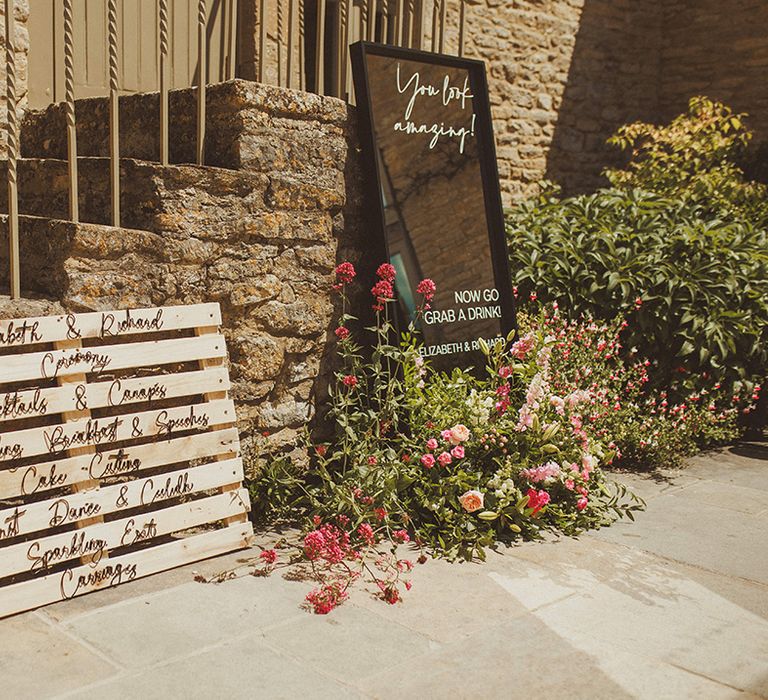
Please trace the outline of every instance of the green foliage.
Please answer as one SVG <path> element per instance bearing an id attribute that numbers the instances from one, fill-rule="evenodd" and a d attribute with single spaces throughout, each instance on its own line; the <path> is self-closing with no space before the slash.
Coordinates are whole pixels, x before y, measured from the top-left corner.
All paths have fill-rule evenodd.
<path id="1" fill-rule="evenodd" d="M 660 385 L 696 387 L 701 378 L 714 377 L 738 389 L 763 375 L 768 357 L 768 253 L 766 232 L 745 221 L 727 222 L 707 217 L 698 205 L 672 200 L 643 190 L 604 190 L 597 193 L 561 200 L 547 196 L 520 205 L 506 220 L 513 281 L 524 297 L 535 290 L 542 301 L 557 301 L 563 311 L 576 318 L 580 313 L 606 320 L 625 313 L 630 321 L 623 342 L 657 364 L 656 380 Z"/>
<path id="2" fill-rule="evenodd" d="M 290 513 L 307 523 L 344 519 L 352 531 L 364 523 L 384 520 L 386 530 L 407 529 L 413 540 L 448 558 L 484 558 L 486 548 L 521 537 L 531 539 L 548 529 L 570 535 L 611 523 L 618 516 L 632 517 L 643 503 L 620 486 L 612 484 L 599 466 L 609 463 L 616 453 L 593 433 L 576 432 L 569 421 L 577 419 L 585 404 L 581 393 L 559 413 L 551 402 L 548 364 L 553 342 L 544 326 L 505 354 L 505 342 L 488 349 L 488 371 L 484 378 L 458 369 L 449 375 L 432 371 L 419 354 L 417 341 L 408 333 L 398 340 L 385 314 L 372 329 L 377 341 L 367 358 L 350 337 L 339 343 L 344 369 L 338 372 L 331 394 L 336 436 L 330 444 L 307 445 L 313 459 L 309 470 L 303 473 L 288 459 L 272 460 L 251 488 L 255 503 L 269 506 L 262 514 L 270 519 Z M 547 465 L 552 477 L 536 479 L 527 472 Z M 467 505 L 472 498 L 482 500 L 482 507 Z"/>
<path id="3" fill-rule="evenodd" d="M 747 392 L 764 377 L 768 356 L 768 191 L 764 185 L 748 181 L 736 163 L 751 138 L 741 116 L 719 103 L 700 97 L 691 99 L 688 111 L 664 126 L 637 123 L 621 127 L 609 142 L 630 153 L 626 168 L 605 171 L 614 187 L 593 194 L 561 199 L 555 190 L 517 206 L 508 216 L 507 229 L 513 279 L 524 298 L 534 291 L 542 301 L 558 301 L 562 310 L 575 319 L 582 313 L 603 320 L 627 314 L 630 324 L 624 335 L 625 344 L 659 365 L 653 380 L 674 393 L 700 386 L 715 378 L 738 391 Z"/>
<path id="4" fill-rule="evenodd" d="M 670 124 L 660 126 L 639 122 L 621 127 L 608 142 L 629 154 L 630 160 L 625 169 L 609 169 L 604 172 L 614 187 L 625 189 L 641 189 L 702 206 L 709 214 L 726 219 L 747 219 L 760 228 L 768 225 L 768 189 L 765 185 L 747 180 L 738 164 L 744 157 L 746 148 L 753 137 L 744 124 L 745 114 L 734 114 L 729 107 L 703 97 L 692 97 L 689 102 L 689 110 L 672 120 Z"/>

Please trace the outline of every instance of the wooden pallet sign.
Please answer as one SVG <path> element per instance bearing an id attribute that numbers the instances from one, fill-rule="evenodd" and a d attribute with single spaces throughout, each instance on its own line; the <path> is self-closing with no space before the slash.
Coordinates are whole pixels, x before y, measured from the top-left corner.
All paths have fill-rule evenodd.
<path id="1" fill-rule="evenodd" d="M 225 340 L 219 331 L 221 315 L 218 303 L 7 320 L 0 320 L 0 617 L 98 590 L 247 546 L 252 535 L 248 493 L 242 488 L 243 471 L 233 402 L 229 398 Z"/>

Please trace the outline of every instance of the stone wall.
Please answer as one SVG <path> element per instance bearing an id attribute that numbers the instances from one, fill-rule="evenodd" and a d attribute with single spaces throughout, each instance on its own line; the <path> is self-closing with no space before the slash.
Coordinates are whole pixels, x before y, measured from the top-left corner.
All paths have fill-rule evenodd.
<path id="1" fill-rule="evenodd" d="M 756 141 L 768 141 L 768 9 L 768 3 L 763 0 L 733 0 L 727 3 L 720 0 L 672 0 L 664 3 L 661 61 L 659 118 L 668 119 L 684 110 L 690 96 L 701 94 L 724 102 L 739 112 L 750 113 L 748 124 L 755 132 Z"/>
<path id="2" fill-rule="evenodd" d="M 485 60 L 489 68 L 489 86 L 497 138 L 497 150 L 504 203 L 536 192 L 543 177 L 559 183 L 569 192 L 591 190 L 603 183 L 599 172 L 614 156 L 604 141 L 619 125 L 635 119 L 655 119 L 658 99 L 660 10 L 658 0 L 473 0 L 467 11 L 467 56 Z M 449 45 L 455 46 L 455 27 L 448 37 Z"/>
<path id="3" fill-rule="evenodd" d="M 15 31 L 15 55 L 16 85 L 18 112 L 20 116 L 27 103 L 29 36 L 27 25 L 29 16 L 29 0 L 16 0 L 14 17 L 16 22 Z M 5 19 L 5 11 L 4 4 L 0 4 L 0 124 L 4 126 L 7 122 L 6 64 Z M 0 129 L 0 156 L 5 154 L 6 134 L 4 129 Z"/>
<path id="4" fill-rule="evenodd" d="M 27 162 L 20 171 L 22 285 L 26 295 L 44 295 L 59 302 L 66 310 L 78 311 L 216 301 L 221 304 L 241 433 L 244 438 L 267 431 L 274 447 L 290 444 L 313 416 L 316 394 L 323 391 L 321 365 L 332 352 L 332 282 L 337 256 L 360 255 L 364 245 L 354 237 L 365 231 L 357 151 L 347 145 L 356 141 L 348 107 L 339 100 L 238 81 L 211 87 L 209 98 L 216 109 L 207 134 L 218 167 L 156 164 L 124 157 L 121 167 L 123 227 L 118 229 L 105 225 L 109 220 L 108 161 L 103 158 L 105 122 L 101 117 L 106 101 L 99 99 L 79 101 L 81 147 L 92 156 L 81 167 L 82 219 L 93 223 L 75 223 L 38 217 L 66 217 L 66 175 L 57 159 L 64 140 L 47 138 L 47 133 L 59 133 L 63 114 L 55 106 L 24 121 L 24 149 L 41 159 Z M 126 155 L 151 157 L 152 141 L 141 136 L 156 131 L 157 95 L 121 97 L 121 113 L 136 115 L 121 144 Z M 184 159 L 194 134 L 194 123 L 182 121 L 193 91 L 180 91 L 172 98 L 172 120 L 177 126 L 175 156 Z M 7 242 L 4 222 L 0 229 L 0 293 L 7 288 Z"/>

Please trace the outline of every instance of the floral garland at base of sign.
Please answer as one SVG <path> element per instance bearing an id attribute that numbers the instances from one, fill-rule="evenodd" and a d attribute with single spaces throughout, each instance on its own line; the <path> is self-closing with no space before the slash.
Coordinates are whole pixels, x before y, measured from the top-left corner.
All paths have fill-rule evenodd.
<path id="1" fill-rule="evenodd" d="M 305 534 L 295 542 L 281 541 L 278 547 L 294 551 L 284 564 L 306 562 L 319 585 L 305 600 L 315 613 L 327 613 L 343 601 L 351 584 L 368 575 L 386 602 L 397 603 L 411 584 L 402 578 L 413 566 L 411 559 L 398 559 L 395 545 L 404 543 L 450 559 L 485 559 L 486 549 L 517 540 L 539 539 L 547 531 L 573 536 L 643 510 L 644 502 L 624 486 L 609 479 L 601 468 L 623 458 L 616 433 L 639 459 L 663 453 L 666 440 L 689 440 L 670 447 L 670 454 L 678 456 L 703 436 L 710 442 L 730 439 L 737 409 L 715 391 L 689 406 L 667 406 L 664 398 L 643 394 L 650 363 L 620 357 L 619 326 L 561 320 L 556 308 L 521 318 L 521 337 L 490 347 L 481 342 L 488 366 L 483 379 L 457 368 L 450 374 L 433 371 L 421 355 L 413 326 L 397 340 L 388 316 L 394 297 L 395 268 L 385 263 L 378 268 L 378 281 L 372 288 L 376 325 L 364 331 L 376 335 L 371 349 L 357 344 L 349 327 L 356 319 L 347 313 L 347 291 L 356 274 L 350 262 L 337 267 L 335 290 L 341 295 L 342 313 L 336 332 L 340 362 L 330 393 L 329 419 L 335 426 L 335 438 L 319 444 L 306 437 L 311 463 L 282 457 L 253 457 L 258 478 L 250 483 L 256 519 L 304 523 Z M 275 569 L 277 551 L 264 550 L 252 572 L 261 576 Z M 419 314 L 428 309 L 436 291 L 433 281 L 421 281 Z"/>

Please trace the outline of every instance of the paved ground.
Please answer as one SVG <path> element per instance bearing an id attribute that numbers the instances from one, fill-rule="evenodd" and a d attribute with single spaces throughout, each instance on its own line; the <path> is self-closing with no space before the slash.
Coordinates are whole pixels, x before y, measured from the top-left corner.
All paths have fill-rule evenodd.
<path id="1" fill-rule="evenodd" d="M 432 561 L 416 570 L 413 589 L 403 606 L 390 607 L 361 592 L 328 617 L 312 616 L 298 608 L 308 585 L 282 579 L 245 577 L 214 586 L 192 582 L 192 568 L 206 574 L 220 571 L 244 555 L 231 555 L 0 621 L 0 698 L 356 698 L 360 697 L 405 698 L 743 698 L 768 697 L 768 445 L 752 444 L 693 459 L 686 469 L 655 479 L 633 475 L 622 477 L 648 499 L 648 511 L 634 524 L 620 524 L 582 538 L 520 546 L 490 557 L 485 565 L 454 565 Z"/>

